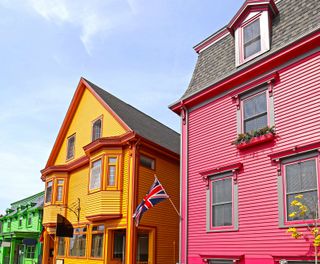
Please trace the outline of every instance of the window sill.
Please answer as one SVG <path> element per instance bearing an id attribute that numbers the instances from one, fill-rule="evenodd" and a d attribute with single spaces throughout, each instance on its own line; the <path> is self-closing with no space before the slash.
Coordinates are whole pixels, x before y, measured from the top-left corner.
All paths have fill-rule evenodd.
<path id="1" fill-rule="evenodd" d="M 254 146 L 259 145 L 264 143 L 273 141 L 275 139 L 275 135 L 272 133 L 268 133 L 268 134 L 257 137 L 252 138 L 250 141 L 241 143 L 237 145 L 237 149 L 241 150 L 249 148 Z"/>

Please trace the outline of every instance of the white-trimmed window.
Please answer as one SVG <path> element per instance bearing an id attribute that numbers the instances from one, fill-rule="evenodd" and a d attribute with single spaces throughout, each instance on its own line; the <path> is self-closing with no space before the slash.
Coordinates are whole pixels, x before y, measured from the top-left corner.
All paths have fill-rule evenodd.
<path id="1" fill-rule="evenodd" d="M 74 158 L 75 146 L 75 134 L 71 135 L 73 136 L 68 137 L 67 142 L 67 155 L 66 159 L 69 160 Z"/>
<path id="2" fill-rule="evenodd" d="M 91 165 L 90 178 L 90 182 L 89 189 L 91 190 L 100 189 L 101 187 L 101 179 L 102 163 L 102 159 L 98 159 L 98 160 L 92 162 Z"/>
<path id="3" fill-rule="evenodd" d="M 93 141 L 101 137 L 102 133 L 102 118 L 98 118 L 100 119 L 95 120 L 92 125 L 92 141 Z"/>
<path id="4" fill-rule="evenodd" d="M 268 11 L 262 11 L 260 12 L 254 12 L 250 13 L 244 21 L 238 27 L 235 31 L 235 44 L 236 62 L 236 66 L 239 66 L 251 60 L 265 52 L 270 49 L 270 28 Z"/>

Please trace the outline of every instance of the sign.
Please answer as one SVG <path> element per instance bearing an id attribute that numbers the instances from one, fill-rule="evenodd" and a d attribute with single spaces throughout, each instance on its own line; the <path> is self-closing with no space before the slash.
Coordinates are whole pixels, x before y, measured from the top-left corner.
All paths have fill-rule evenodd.
<path id="1" fill-rule="evenodd" d="M 37 240 L 35 239 L 25 238 L 27 239 L 23 239 L 22 242 L 24 245 L 33 246 L 37 244 Z"/>
<path id="2" fill-rule="evenodd" d="M 10 247 L 11 246 L 11 242 L 3 241 L 1 245 L 3 247 Z"/>
<path id="3" fill-rule="evenodd" d="M 57 215 L 57 219 L 56 236 L 59 237 L 73 237 L 73 227 L 71 223 L 63 216 L 59 214 Z"/>
<path id="4" fill-rule="evenodd" d="M 64 264 L 64 259 L 56 259 L 56 264 Z"/>

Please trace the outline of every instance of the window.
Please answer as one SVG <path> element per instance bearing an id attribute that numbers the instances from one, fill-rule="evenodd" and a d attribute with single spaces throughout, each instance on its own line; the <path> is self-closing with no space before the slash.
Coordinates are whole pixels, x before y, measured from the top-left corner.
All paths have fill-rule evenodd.
<path id="1" fill-rule="evenodd" d="M 242 103 L 243 109 L 243 132 L 245 133 L 249 132 L 256 131 L 267 126 L 268 126 L 268 120 L 267 101 L 267 97 L 266 95 L 267 91 L 263 91 L 263 92 L 258 93 L 243 99 Z"/>
<path id="2" fill-rule="evenodd" d="M 256 20 L 252 22 L 248 25 L 243 28 L 243 39 L 244 59 L 245 59 L 257 53 L 261 50 L 261 45 L 260 26 L 260 21 L 261 20 L 257 19 Z"/>
<path id="3" fill-rule="evenodd" d="M 232 260 L 214 259 L 212 259 L 207 262 L 210 264 L 234 264 L 234 261 Z"/>
<path id="4" fill-rule="evenodd" d="M 66 241 L 64 237 L 57 237 L 58 241 L 57 239 L 58 246 L 57 255 L 60 256 L 65 256 L 65 249 Z"/>
<path id="5" fill-rule="evenodd" d="M 139 231 L 138 236 L 137 255 L 137 261 L 140 262 L 146 262 L 146 264 L 149 260 L 149 232 L 145 232 Z"/>
<path id="6" fill-rule="evenodd" d="M 10 231 L 11 227 L 11 220 L 8 220 L 7 225 L 7 227 Z"/>
<path id="7" fill-rule="evenodd" d="M 84 257 L 86 253 L 86 233 L 87 229 L 85 228 L 77 228 L 74 230 L 74 234 L 72 238 L 70 238 L 70 243 L 69 256 L 78 257 Z"/>
<path id="8" fill-rule="evenodd" d="M 36 246 L 34 245 L 29 245 L 26 247 L 26 251 L 25 258 L 32 259 L 36 258 L 35 257 L 35 252 Z"/>
<path id="9" fill-rule="evenodd" d="M 75 142 L 75 134 L 71 136 L 67 139 L 67 160 L 73 159 L 74 158 Z"/>
<path id="10" fill-rule="evenodd" d="M 238 164 L 232 164 L 220 167 L 222 168 L 225 167 L 232 168 L 232 170 L 221 171 L 214 174 L 208 174 L 213 170 L 209 170 L 207 175 L 206 173 L 202 174 L 206 180 L 207 184 L 207 210 L 206 215 L 207 221 L 207 232 L 238 231 L 238 191 L 237 176 L 243 164 Z"/>
<path id="11" fill-rule="evenodd" d="M 108 169 L 107 176 L 107 185 L 112 187 L 116 185 L 117 171 L 117 157 L 108 157 L 108 166 L 107 171 Z"/>
<path id="12" fill-rule="evenodd" d="M 56 189 L 57 187 L 56 196 L 56 201 L 58 202 L 62 202 L 63 200 L 63 196 L 64 184 L 64 180 L 62 179 L 58 179 L 56 183 L 57 183 Z"/>
<path id="13" fill-rule="evenodd" d="M 225 178 L 217 179 L 213 178 L 211 182 L 211 197 L 212 201 L 211 206 L 211 223 L 212 227 L 232 226 L 232 177 L 227 177 Z"/>
<path id="14" fill-rule="evenodd" d="M 93 162 L 92 161 L 91 167 L 90 180 L 90 184 L 89 189 L 92 190 L 99 189 L 101 186 L 101 174 L 102 160 L 100 159 Z"/>
<path id="15" fill-rule="evenodd" d="M 142 155 L 140 155 L 140 164 L 144 167 L 154 170 L 155 168 L 155 160 L 146 156 Z"/>
<path id="16" fill-rule="evenodd" d="M 22 215 L 19 219 L 18 224 L 19 227 L 22 227 L 23 222 L 23 218 Z"/>
<path id="17" fill-rule="evenodd" d="M 97 120 L 93 122 L 92 129 L 92 141 L 93 141 L 101 137 L 102 127 L 102 119 L 100 118 L 98 119 Z"/>
<path id="18" fill-rule="evenodd" d="M 102 258 L 103 254 L 104 236 L 104 225 L 100 225 L 98 226 L 94 226 L 92 227 L 91 252 L 91 257 L 96 258 Z"/>
<path id="19" fill-rule="evenodd" d="M 52 199 L 52 187 L 53 183 L 52 181 L 48 181 L 47 183 L 46 190 L 46 203 L 51 203 Z"/>
<path id="20" fill-rule="evenodd" d="M 33 214 L 29 213 L 27 223 L 28 226 L 31 226 L 32 224 L 32 215 Z"/>
<path id="21" fill-rule="evenodd" d="M 124 230 L 116 230 L 114 231 L 113 232 L 113 242 L 112 255 L 112 259 L 123 260 L 124 260 L 125 254 L 126 233 L 126 231 Z"/>
<path id="22" fill-rule="evenodd" d="M 312 219 L 316 219 L 317 215 L 316 210 L 317 210 L 318 194 L 318 182 L 317 164 L 317 158 L 312 158 L 310 159 L 300 160 L 289 163 L 284 165 L 285 181 L 285 194 L 287 213 L 286 215 L 287 221 L 294 221 Z M 295 196 L 299 194 L 303 194 L 302 203 L 308 207 L 307 213 L 303 216 L 298 215 L 294 218 L 288 217 L 295 209 L 290 205 L 293 200 L 295 200 Z"/>

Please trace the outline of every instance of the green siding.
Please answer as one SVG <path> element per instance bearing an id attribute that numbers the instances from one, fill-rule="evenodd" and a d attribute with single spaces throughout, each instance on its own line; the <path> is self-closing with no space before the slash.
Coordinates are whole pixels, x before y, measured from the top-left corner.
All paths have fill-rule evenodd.
<path id="1" fill-rule="evenodd" d="M 20 244 L 22 255 L 21 253 L 22 264 L 34 263 L 38 263 L 38 257 L 41 253 L 41 245 L 39 242 L 39 238 L 42 231 L 42 221 L 43 203 L 43 199 L 44 193 L 42 192 L 37 194 L 19 201 L 11 204 L 11 208 L 6 210 L 6 215 L 0 218 L 0 222 L 2 225 L 2 229 L 0 233 L 0 241 L 5 241 L 11 243 L 11 248 L 0 246 L 0 264 L 5 263 L 14 264 L 14 259 L 18 256 L 15 256 L 16 249 Z M 34 258 L 26 258 L 26 246 L 22 244 L 22 240 L 27 238 L 35 239 L 37 242 L 35 251 Z M 31 218 L 31 224 L 27 223 L 30 216 Z M 11 226 L 9 229 L 8 223 L 11 222 Z M 21 226 L 19 223 L 21 218 Z"/>

